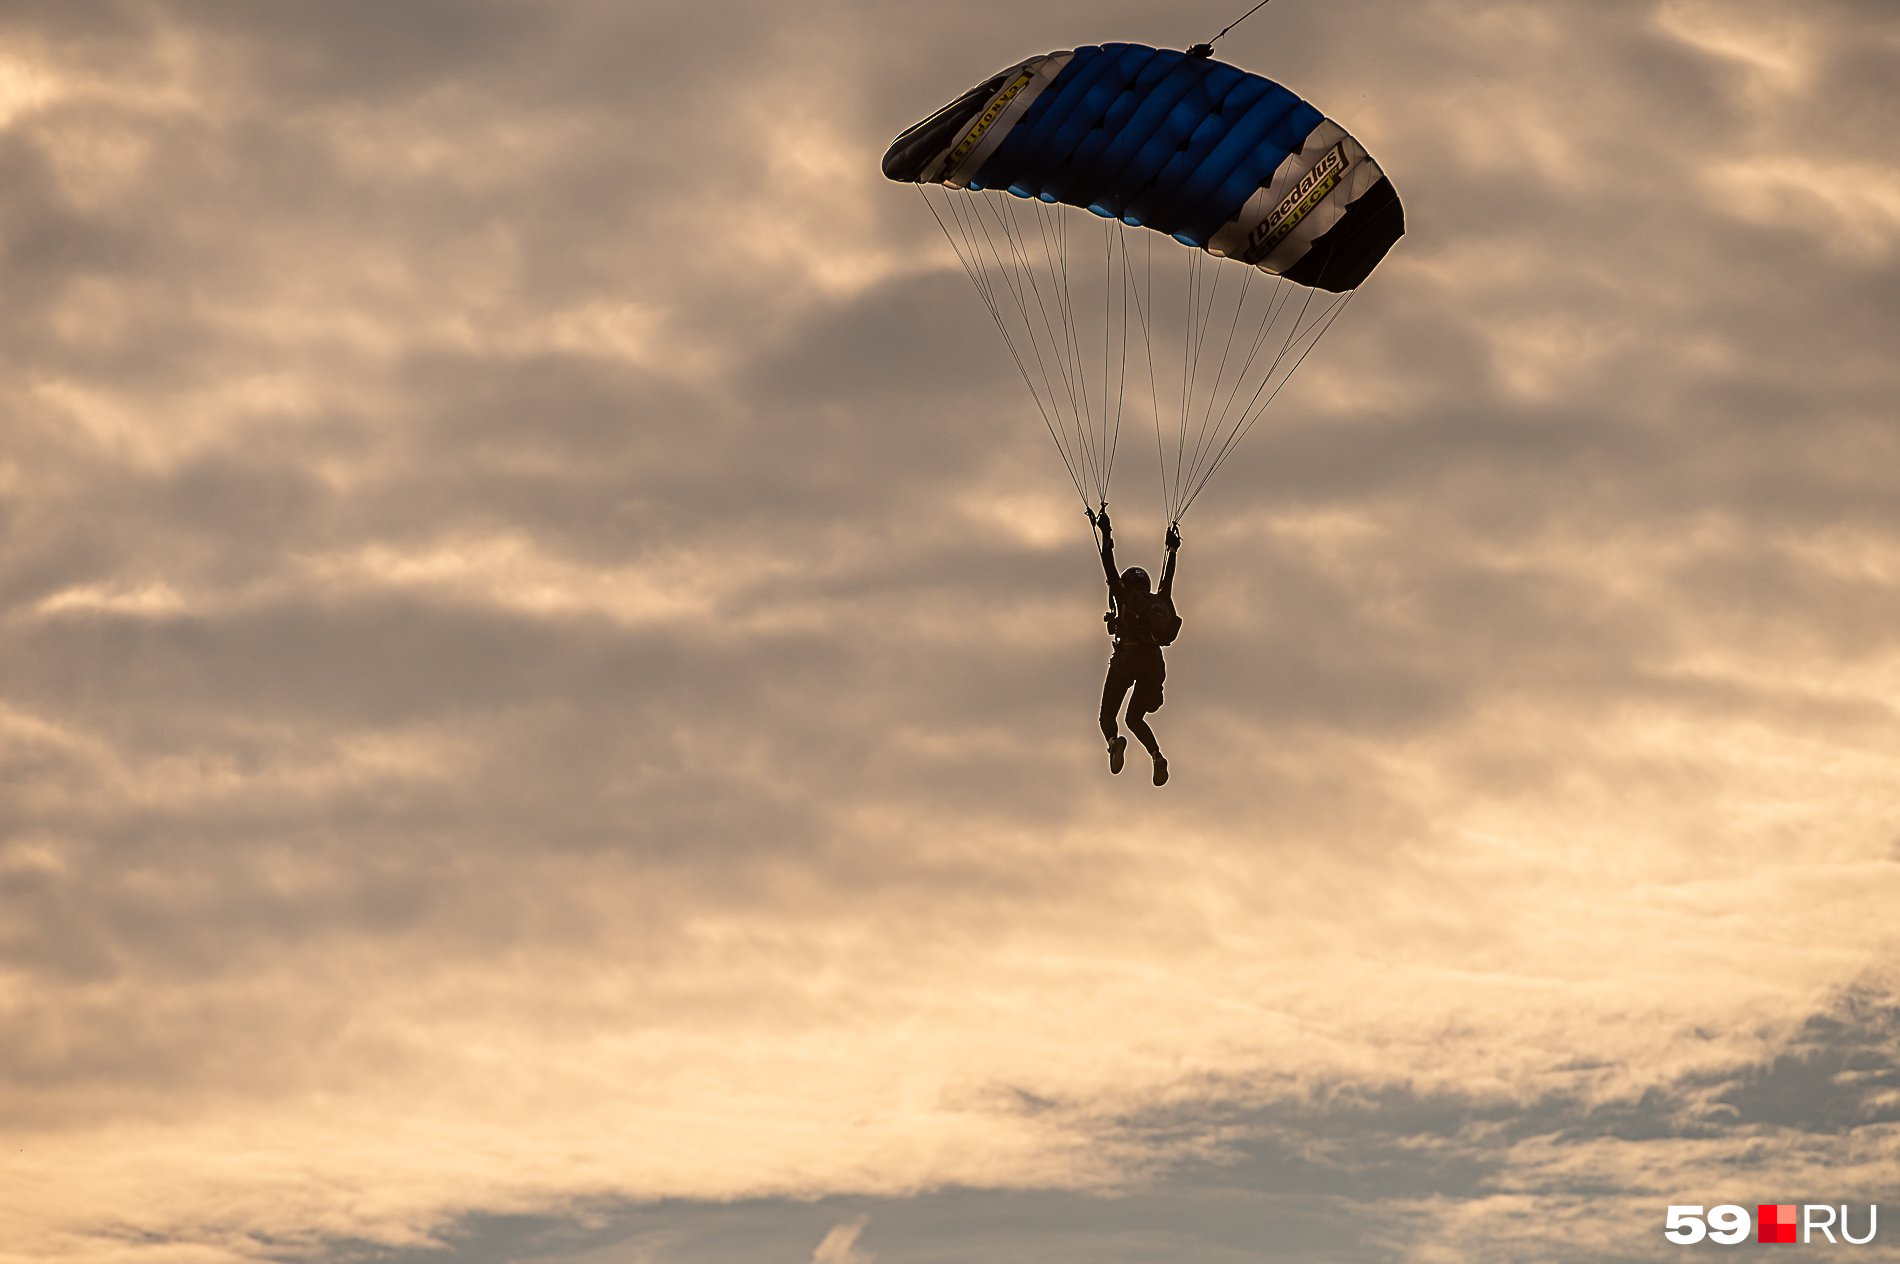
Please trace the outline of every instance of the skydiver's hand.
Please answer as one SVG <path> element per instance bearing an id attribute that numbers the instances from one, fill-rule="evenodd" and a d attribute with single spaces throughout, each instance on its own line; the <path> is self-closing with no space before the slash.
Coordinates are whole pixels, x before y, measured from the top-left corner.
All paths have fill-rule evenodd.
<path id="1" fill-rule="evenodd" d="M 1176 550 L 1181 546 L 1182 540 L 1177 524 L 1171 524 L 1166 535 L 1166 545 L 1169 550 Z"/>
<path id="2" fill-rule="evenodd" d="M 1105 534 L 1110 531 L 1112 525 L 1108 511 L 1104 507 L 1099 513 L 1095 514 L 1095 519 L 1096 523 Z"/>

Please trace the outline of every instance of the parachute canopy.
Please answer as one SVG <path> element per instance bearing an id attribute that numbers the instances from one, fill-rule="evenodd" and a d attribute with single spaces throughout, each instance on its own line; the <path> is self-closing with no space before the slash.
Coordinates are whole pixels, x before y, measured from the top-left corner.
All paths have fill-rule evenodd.
<path id="1" fill-rule="evenodd" d="M 1124 414 L 1152 416 L 1166 515 L 1177 521 L 1404 231 L 1403 210 L 1390 180 L 1353 136 L 1279 84 L 1200 54 L 1113 43 L 1033 56 L 986 80 L 897 137 L 882 160 L 886 177 L 918 187 L 1003 337 L 1085 506 L 1106 501 Z"/>
<path id="2" fill-rule="evenodd" d="M 1171 236 L 1181 243 L 1258 266 L 1300 284 L 1336 292 L 1358 287 L 1404 232 L 1403 209 L 1390 181 L 1358 141 L 1283 86 L 1223 62 L 1143 45 L 1113 43 L 1035 56 L 998 74 L 900 135 L 884 156 L 883 172 L 893 180 L 976 190 L 995 189 L 1049 203 L 1063 203 Z"/>

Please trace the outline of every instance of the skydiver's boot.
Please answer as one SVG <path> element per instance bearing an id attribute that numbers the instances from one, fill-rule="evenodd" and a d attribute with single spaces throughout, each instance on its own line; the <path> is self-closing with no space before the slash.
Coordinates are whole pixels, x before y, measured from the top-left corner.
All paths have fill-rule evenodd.
<path id="1" fill-rule="evenodd" d="M 1158 787 L 1165 785 L 1169 779 L 1168 760 L 1157 750 L 1152 756 L 1153 760 L 1153 784 Z"/>
<path id="2" fill-rule="evenodd" d="M 1112 774 L 1118 774 L 1123 770 L 1127 740 L 1126 736 L 1117 735 L 1108 744 L 1109 767 Z"/>

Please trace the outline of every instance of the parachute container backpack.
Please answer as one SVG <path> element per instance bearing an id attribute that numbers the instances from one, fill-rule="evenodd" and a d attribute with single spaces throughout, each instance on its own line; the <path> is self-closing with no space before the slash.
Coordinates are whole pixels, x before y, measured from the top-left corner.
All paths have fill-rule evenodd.
<path id="1" fill-rule="evenodd" d="M 1357 139 L 1286 88 L 1205 54 L 1112 43 L 1034 56 L 991 77 L 897 137 L 882 160 L 886 177 L 918 187 L 999 330 L 1085 506 L 1105 501 L 1124 419 L 1152 420 L 1166 517 L 1177 522 L 1404 230 L 1403 209 L 1391 182 Z"/>

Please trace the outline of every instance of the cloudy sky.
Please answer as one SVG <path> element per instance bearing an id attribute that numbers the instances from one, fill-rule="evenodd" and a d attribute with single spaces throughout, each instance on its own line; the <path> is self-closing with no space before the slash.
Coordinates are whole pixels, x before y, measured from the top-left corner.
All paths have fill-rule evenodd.
<path id="1" fill-rule="evenodd" d="M 1280 0 L 1222 41 L 1221 54 L 1313 98 L 1367 142 L 1407 199 L 1409 233 L 1186 523 L 1163 736 L 1175 780 L 1107 775 L 1093 713 L 1106 650 L 1087 526 L 1009 361 L 919 199 L 878 173 L 888 138 L 973 82 L 1032 53 L 1117 38 L 1183 47 L 1232 19 L 1240 4 L 1058 0 L 329 0 L 313 3 L 8 0 L 0 31 L 0 1260 L 103 1264 L 375 1261 L 570 1264 L 1661 1260 L 1667 1204 L 1900 1200 L 1900 432 L 1900 10 L 1876 0 Z M 1123 538 L 1150 550 L 1161 514 L 1130 489 Z"/>

